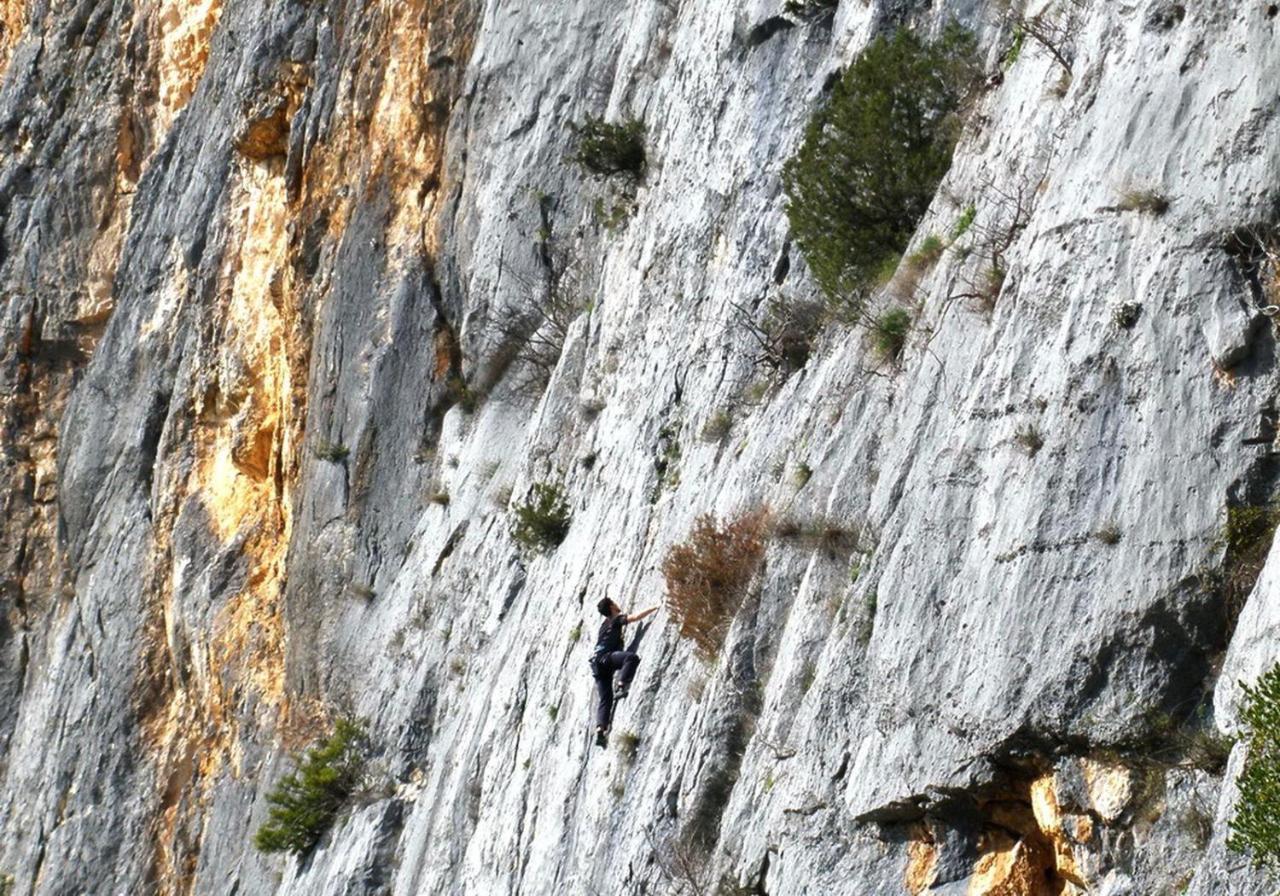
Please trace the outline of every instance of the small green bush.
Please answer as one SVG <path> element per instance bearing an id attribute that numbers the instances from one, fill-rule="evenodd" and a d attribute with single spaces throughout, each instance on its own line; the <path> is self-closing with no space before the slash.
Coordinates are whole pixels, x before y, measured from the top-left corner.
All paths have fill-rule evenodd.
<path id="1" fill-rule="evenodd" d="M 796 467 L 793 473 L 793 480 L 797 489 L 802 489 L 810 480 L 813 474 L 812 468 L 805 462 L 800 462 Z"/>
<path id="2" fill-rule="evenodd" d="M 1135 211 L 1156 216 L 1164 215 L 1170 207 L 1171 203 L 1166 196 L 1152 189 L 1133 188 L 1125 190 L 1121 193 L 1116 209 L 1127 211 Z"/>
<path id="3" fill-rule="evenodd" d="M 1230 822 L 1231 833 L 1226 843 L 1232 851 L 1249 855 L 1255 867 L 1267 867 L 1274 871 L 1280 871 L 1280 664 L 1276 664 L 1251 686 L 1243 685 L 1245 698 L 1241 716 L 1245 726 L 1248 754 L 1243 771 L 1238 779 L 1239 797 L 1234 816 Z"/>
<path id="4" fill-rule="evenodd" d="M 1280 510 L 1270 505 L 1240 505 L 1227 508 L 1227 518 L 1219 540 L 1225 550 L 1222 583 L 1223 595 L 1229 611 L 1234 613 L 1240 610 L 1262 570 L 1280 519 Z"/>
<path id="5" fill-rule="evenodd" d="M 254 846 L 264 853 L 289 852 L 299 855 L 309 852 L 331 825 L 360 782 L 364 767 L 365 735 L 361 724 L 347 719 L 338 719 L 331 735 L 308 751 L 300 761 L 296 770 L 283 778 L 266 798 L 271 805 L 268 821 L 259 828 L 254 837 Z"/>
<path id="6" fill-rule="evenodd" d="M 569 528 L 571 517 L 562 488 L 552 483 L 537 483 L 532 488 L 529 496 L 522 505 L 515 508 L 515 518 L 511 531 L 513 539 L 522 547 L 532 550 L 546 550 L 555 548 L 565 539 Z"/>
<path id="7" fill-rule="evenodd" d="M 733 415 L 729 409 L 721 408 L 713 413 L 706 421 L 701 432 L 702 440 L 709 443 L 721 443 L 730 433 L 733 426 Z"/>
<path id="8" fill-rule="evenodd" d="M 646 164 L 644 141 L 645 128 L 643 122 L 634 118 L 629 118 L 618 124 L 607 123 L 603 119 L 588 115 L 584 122 L 574 127 L 578 137 L 578 145 L 574 159 L 589 172 L 601 175 L 629 174 L 638 177 L 643 175 Z"/>
<path id="9" fill-rule="evenodd" d="M 819 285 L 832 298 L 842 298 L 866 287 L 889 257 L 902 254 L 948 168 L 960 131 L 959 111 L 979 80 L 973 38 L 969 32 L 953 26 L 937 41 L 927 44 L 906 28 L 873 41 L 836 84 L 830 98 L 811 118 L 798 152 L 785 164 L 783 177 L 790 228 Z"/>
<path id="10" fill-rule="evenodd" d="M 932 267 L 941 257 L 946 248 L 946 244 L 937 234 L 929 234 L 921 243 L 918 249 L 911 253 L 907 260 L 911 266 L 927 268 Z"/>
<path id="11" fill-rule="evenodd" d="M 1008 48 L 1002 56 L 1001 61 L 1001 68 L 1006 71 L 1014 65 L 1019 57 L 1024 44 L 1026 33 L 1025 29 L 1018 23 L 1014 28 L 1011 42 Z"/>
<path id="12" fill-rule="evenodd" d="M 954 224 L 952 231 L 952 237 L 953 241 L 959 239 L 967 233 L 975 220 L 977 211 L 975 205 L 969 205 L 962 211 L 961 215 Z"/>
<path id="13" fill-rule="evenodd" d="M 821 15 L 835 10 L 840 0 L 788 0 L 784 5 L 784 12 L 789 15 L 805 18 Z"/>
<path id="14" fill-rule="evenodd" d="M 317 459 L 335 463 L 342 463 L 349 455 L 349 449 L 343 445 L 323 440 L 319 440 L 313 449 L 313 454 Z"/>
<path id="15" fill-rule="evenodd" d="M 905 309 L 895 308 L 886 311 L 875 318 L 871 323 L 870 334 L 874 351 L 885 362 L 895 364 L 900 360 L 912 323 L 911 315 Z"/>
<path id="16" fill-rule="evenodd" d="M 1015 440 L 1029 456 L 1034 457 L 1044 445 L 1044 439 L 1038 427 L 1031 422 L 1020 427 L 1015 433 Z"/>
<path id="17" fill-rule="evenodd" d="M 615 737 L 615 743 L 624 762 L 628 765 L 633 763 L 637 754 L 640 741 L 640 737 L 633 731 L 628 730 L 618 733 Z"/>
<path id="18" fill-rule="evenodd" d="M 1092 535 L 1095 540 L 1107 545 L 1114 545 L 1119 543 L 1122 538 L 1122 534 L 1118 526 L 1113 523 L 1109 523 L 1092 532 Z"/>

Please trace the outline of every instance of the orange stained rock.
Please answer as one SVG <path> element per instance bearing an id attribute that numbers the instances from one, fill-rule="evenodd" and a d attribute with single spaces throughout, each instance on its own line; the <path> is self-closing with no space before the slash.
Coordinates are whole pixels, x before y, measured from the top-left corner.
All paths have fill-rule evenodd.
<path id="1" fill-rule="evenodd" d="M 0 77 L 5 73 L 14 47 L 22 35 L 26 23 L 28 7 L 28 0 L 5 0 L 0 6 Z"/>
<path id="2" fill-rule="evenodd" d="M 911 896 L 918 896 L 926 891 L 936 878 L 938 853 L 936 846 L 924 839 L 912 839 L 908 845 L 907 865 L 905 877 L 906 889 Z"/>
<path id="3" fill-rule="evenodd" d="M 157 130 L 161 133 L 167 131 L 174 118 L 190 99 L 206 66 L 213 32 L 221 13 L 221 0 L 161 0 L 155 23 L 155 38 L 159 51 L 158 71 L 159 91 L 159 105 L 155 115 Z"/>
<path id="4" fill-rule="evenodd" d="M 1045 874 L 1045 870 L 1052 867 L 1053 861 L 1045 846 L 1033 838 L 1013 839 L 1003 832 L 990 834 L 987 840 L 987 849 L 979 860 L 968 885 L 967 896 L 1059 896 L 1061 890 L 1059 885 Z"/>
<path id="5" fill-rule="evenodd" d="M 1081 882 L 1081 876 L 1077 870 L 1072 845 L 1072 838 L 1064 828 L 1063 815 L 1057 799 L 1055 775 L 1046 774 L 1033 781 L 1030 786 L 1031 804 L 1036 823 L 1045 838 L 1052 846 L 1054 859 L 1053 864 L 1059 877 L 1072 882 Z"/>

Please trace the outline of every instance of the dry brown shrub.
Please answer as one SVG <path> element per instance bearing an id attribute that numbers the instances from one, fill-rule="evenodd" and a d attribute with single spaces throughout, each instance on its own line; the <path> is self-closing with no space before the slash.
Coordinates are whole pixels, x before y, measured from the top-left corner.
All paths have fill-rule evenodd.
<path id="1" fill-rule="evenodd" d="M 704 659 L 711 660 L 717 655 L 730 625 L 762 560 L 769 528 L 769 513 L 761 508 L 736 517 L 720 526 L 713 515 L 705 514 L 697 519 L 687 539 L 671 547 L 662 565 L 667 587 L 667 606 L 678 626 L 679 633 L 694 642 L 696 652 Z"/>

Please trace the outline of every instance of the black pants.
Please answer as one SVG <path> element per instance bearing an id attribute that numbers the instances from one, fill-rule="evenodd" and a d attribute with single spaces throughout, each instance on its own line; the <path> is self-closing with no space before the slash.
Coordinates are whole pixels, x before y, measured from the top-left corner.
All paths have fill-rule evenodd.
<path id="1" fill-rule="evenodd" d="M 600 656 L 593 665 L 593 670 L 598 698 L 596 718 L 597 726 L 608 728 L 610 724 L 613 704 L 613 681 L 614 673 L 620 671 L 619 684 L 625 686 L 629 685 L 636 673 L 639 662 L 638 654 L 627 651 L 615 651 Z"/>

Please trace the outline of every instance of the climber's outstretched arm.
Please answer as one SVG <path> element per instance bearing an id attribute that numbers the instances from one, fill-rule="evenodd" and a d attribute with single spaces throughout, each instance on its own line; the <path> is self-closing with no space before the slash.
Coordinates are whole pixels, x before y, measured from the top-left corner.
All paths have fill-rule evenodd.
<path id="1" fill-rule="evenodd" d="M 626 618 L 628 623 L 632 623 L 637 622 L 656 612 L 659 608 L 659 606 L 656 606 L 635 614 L 630 615 Z"/>

